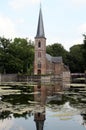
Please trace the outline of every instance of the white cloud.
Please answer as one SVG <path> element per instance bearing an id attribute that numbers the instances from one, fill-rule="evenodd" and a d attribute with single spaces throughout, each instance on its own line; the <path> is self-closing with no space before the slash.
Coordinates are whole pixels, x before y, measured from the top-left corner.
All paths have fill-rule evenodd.
<path id="1" fill-rule="evenodd" d="M 55 36 L 50 38 L 50 36 L 48 37 L 47 44 L 48 45 L 55 43 L 59 43 L 62 44 L 63 48 L 64 47 L 68 52 L 70 48 L 71 47 L 76 44 L 82 44 L 83 42 L 83 37 L 80 33 L 78 34 L 77 35 L 75 38 L 68 37 L 70 36 L 66 37 L 65 38 L 65 34 L 63 35 L 59 35 L 59 37 L 57 36 L 56 38 Z"/>
<path id="2" fill-rule="evenodd" d="M 0 130 L 10 130 L 10 129 L 13 125 L 13 120 L 9 120 L 5 119 L 4 121 L 0 121 Z"/>
<path id="3" fill-rule="evenodd" d="M 35 4 L 40 2 L 40 0 L 10 0 L 10 2 L 9 3 L 12 8 L 16 9 L 20 9 L 25 7 L 31 4 Z"/>
<path id="4" fill-rule="evenodd" d="M 78 32 L 80 32 L 82 34 L 86 34 L 86 23 L 83 24 L 78 27 Z"/>
<path id="5" fill-rule="evenodd" d="M 16 23 L 20 25 L 20 24 L 24 24 L 25 20 L 22 18 L 20 18 L 16 20 Z"/>
<path id="6" fill-rule="evenodd" d="M 71 1 L 74 5 L 79 6 L 86 5 L 86 0 L 71 0 Z"/>
<path id="7" fill-rule="evenodd" d="M 15 29 L 15 25 L 11 19 L 7 17 L 0 15 L 0 36 L 5 36 L 7 38 L 15 37 L 16 33 Z"/>
<path id="8" fill-rule="evenodd" d="M 2 121 L 0 119 L 0 130 L 8 130 L 12 129 L 13 126 L 15 130 L 24 130 L 24 128 L 20 126 L 19 126 L 16 124 L 15 124 L 13 119 L 9 120 L 11 119 L 6 119 Z"/>

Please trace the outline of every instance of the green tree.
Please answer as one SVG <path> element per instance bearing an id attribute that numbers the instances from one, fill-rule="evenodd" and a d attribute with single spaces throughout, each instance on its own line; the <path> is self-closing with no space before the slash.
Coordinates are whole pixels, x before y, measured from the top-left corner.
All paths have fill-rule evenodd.
<path id="1" fill-rule="evenodd" d="M 46 49 L 47 53 L 51 55 L 52 56 L 62 56 L 63 57 L 63 61 L 66 65 L 67 64 L 67 60 L 66 60 L 68 52 L 66 51 L 62 45 L 58 43 L 55 43 L 51 45 L 48 45 Z"/>
<path id="2" fill-rule="evenodd" d="M 12 55 L 16 58 L 18 58 L 21 62 L 20 61 L 21 65 L 21 68 L 20 66 L 21 70 L 22 71 L 18 71 L 24 73 L 29 73 L 27 72 L 31 73 L 31 72 L 33 68 L 32 65 L 33 66 L 34 52 L 34 47 L 32 42 L 30 40 L 29 43 L 27 39 L 19 38 L 15 38 L 12 45 L 10 46 L 10 50 L 9 50 Z M 19 66 L 19 63 L 18 64 Z M 32 69 L 31 68 L 32 66 Z"/>
<path id="3" fill-rule="evenodd" d="M 83 33 L 84 38 L 82 47 L 83 51 L 83 55 L 85 68 L 86 71 L 86 35 L 84 34 Z"/>
<path id="4" fill-rule="evenodd" d="M 0 38 L 0 72 L 5 73 L 3 72 L 8 73 L 19 73 L 17 72 L 24 73 L 30 73 L 28 74 L 32 73 L 33 67 L 34 51 L 34 46 L 32 41 L 30 39 L 28 42 L 28 39 L 20 38 L 15 38 L 13 41 L 5 38 Z"/>
<path id="5" fill-rule="evenodd" d="M 10 39 L 7 39 L 3 37 L 0 37 L 0 70 L 2 73 L 6 73 L 7 61 L 8 53 L 8 49 L 10 45 L 11 41 Z"/>
<path id="6" fill-rule="evenodd" d="M 69 59 L 68 57 L 69 61 L 69 65 L 71 69 L 72 72 L 84 72 L 84 62 L 83 53 L 82 44 L 78 44 L 73 46 L 70 48 Z"/>

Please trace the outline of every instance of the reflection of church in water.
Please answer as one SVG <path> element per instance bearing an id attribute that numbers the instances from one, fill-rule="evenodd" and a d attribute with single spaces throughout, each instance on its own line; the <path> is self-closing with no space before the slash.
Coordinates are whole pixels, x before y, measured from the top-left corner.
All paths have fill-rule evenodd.
<path id="1" fill-rule="evenodd" d="M 34 100 L 38 103 L 35 105 L 35 109 L 34 120 L 36 124 L 36 130 L 43 130 L 44 122 L 46 118 L 45 115 L 45 110 L 46 98 L 47 94 L 46 96 L 47 92 L 46 94 L 47 90 L 46 92 L 46 87 L 42 86 L 41 88 L 41 85 L 36 86 L 34 88 L 34 92 L 35 92 L 39 93 L 34 95 Z"/>
<path id="2" fill-rule="evenodd" d="M 51 96 L 51 98 L 54 94 L 58 95 L 59 98 L 59 96 L 58 92 L 61 92 L 62 90 L 62 85 L 59 81 L 59 83 L 55 85 L 47 86 L 39 84 L 34 86 L 34 100 L 36 103 L 34 113 L 34 119 L 36 126 L 36 130 L 43 130 L 45 119 L 46 121 L 46 102 L 48 102 L 48 98 L 46 97 Z M 58 98 L 57 99 L 58 101 Z"/>
<path id="3" fill-rule="evenodd" d="M 48 74 L 57 74 L 59 75 L 63 73 L 63 72 L 67 72 L 67 73 L 69 72 L 69 68 L 65 65 L 64 64 L 62 60 L 62 59 L 61 55 L 60 57 L 52 57 L 51 55 L 47 54 L 46 53 L 46 40 L 44 30 L 42 14 L 41 8 L 40 7 L 39 16 L 37 32 L 35 39 L 35 49 L 34 66 L 34 74 L 38 75 L 43 74 L 43 75 Z M 58 80 L 58 84 L 52 86 L 46 87 L 48 86 L 44 86 L 40 84 L 36 86 L 34 86 L 34 92 L 37 92 L 34 95 L 34 99 L 36 103 L 35 106 L 34 115 L 34 119 L 36 126 L 36 130 L 43 130 L 45 119 L 46 121 L 46 102 L 49 102 L 51 99 L 46 98 L 49 96 L 53 96 L 55 94 L 57 95 L 56 99 L 58 100 L 58 96 L 57 92 L 60 91 L 62 91 L 62 84 L 63 86 L 62 82 L 59 82 Z"/>

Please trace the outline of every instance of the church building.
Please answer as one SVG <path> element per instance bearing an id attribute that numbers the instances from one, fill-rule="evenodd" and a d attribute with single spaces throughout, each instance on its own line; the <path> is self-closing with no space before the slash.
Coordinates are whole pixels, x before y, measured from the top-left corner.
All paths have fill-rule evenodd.
<path id="1" fill-rule="evenodd" d="M 54 74 L 56 75 L 61 74 L 65 71 L 69 71 L 69 68 L 65 65 L 64 64 L 62 58 L 62 56 L 57 57 L 53 57 L 50 55 L 46 53 L 46 39 L 44 29 L 43 20 L 41 7 L 40 6 L 39 17 L 38 22 L 37 33 L 35 39 L 35 49 L 34 64 L 34 75 L 43 75 L 50 74 Z"/>

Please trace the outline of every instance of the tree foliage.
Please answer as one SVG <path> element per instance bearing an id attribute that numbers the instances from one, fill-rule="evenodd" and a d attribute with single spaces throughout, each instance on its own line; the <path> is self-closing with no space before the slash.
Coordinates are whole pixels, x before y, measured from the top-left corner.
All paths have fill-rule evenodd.
<path id="1" fill-rule="evenodd" d="M 46 49 L 47 53 L 51 55 L 52 56 L 62 56 L 63 58 L 64 63 L 66 63 L 66 56 L 68 53 L 60 43 L 55 43 L 51 45 L 48 45 Z"/>
<path id="2" fill-rule="evenodd" d="M 83 44 L 82 45 L 83 55 L 85 68 L 86 71 L 86 35 L 84 33 L 83 37 L 84 36 Z"/>
<path id="3" fill-rule="evenodd" d="M 31 73 L 31 72 L 33 68 L 32 66 L 33 66 L 34 50 L 34 46 L 32 42 L 27 40 L 28 39 L 19 38 L 15 38 L 13 41 L 8 39 L 2 38 L 0 38 L 0 71 L 3 73 L 19 73 L 17 72 L 24 73 Z"/>
<path id="4" fill-rule="evenodd" d="M 61 44 L 57 43 L 50 45 L 47 46 L 47 53 L 48 53 L 53 56 L 62 56 L 63 60 L 64 63 L 69 66 L 71 72 L 84 72 L 86 69 L 86 61 L 85 63 L 86 59 L 86 39 L 84 39 L 84 44 L 78 44 L 71 47 L 69 52 L 65 50 L 63 46 Z"/>
<path id="5" fill-rule="evenodd" d="M 33 73 L 33 69 L 34 55 L 34 43 L 30 40 L 22 38 L 15 38 L 14 40 L 3 38 L 5 37 L 0 37 L 0 73 L 26 73 L 30 74 Z M 69 66 L 71 72 L 84 72 L 86 69 L 86 37 L 84 34 L 84 37 L 83 44 L 81 44 L 73 45 L 70 49 L 70 51 L 65 50 L 61 43 L 55 43 L 51 45 L 48 45 L 46 48 L 47 53 L 51 55 L 52 56 L 62 56 L 63 60 L 64 63 Z"/>
<path id="6" fill-rule="evenodd" d="M 78 44 L 73 46 L 70 48 L 70 53 L 69 54 L 70 56 L 68 60 L 69 60 L 69 65 L 72 72 L 84 72 L 85 65 L 84 64 L 83 52 L 82 45 L 79 44 L 78 46 Z"/>

